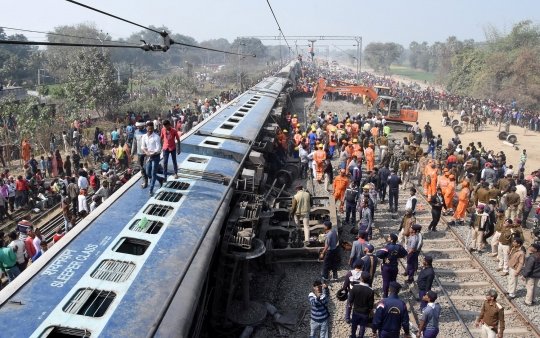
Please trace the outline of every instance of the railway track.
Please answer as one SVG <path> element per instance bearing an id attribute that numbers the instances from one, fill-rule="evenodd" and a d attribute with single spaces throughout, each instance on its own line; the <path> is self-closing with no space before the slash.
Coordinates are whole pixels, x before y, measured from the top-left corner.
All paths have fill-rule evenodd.
<path id="1" fill-rule="evenodd" d="M 422 255 L 428 254 L 433 257 L 433 264 L 436 274 L 436 282 L 433 287 L 439 295 L 438 301 L 443 308 L 441 316 L 447 320 L 441 321 L 441 332 L 450 332 L 455 331 L 457 337 L 478 337 L 481 330 L 474 325 L 485 297 L 484 292 L 490 289 L 496 289 L 500 295 L 497 300 L 505 309 L 506 329 L 504 333 L 504 337 L 540 337 L 540 332 L 537 325 L 531 320 L 531 316 L 521 309 L 515 301 L 510 300 L 504 296 L 505 289 L 501 284 L 501 279 L 496 278 L 476 254 L 469 253 L 463 235 L 468 231 L 468 226 L 463 226 L 458 229 L 448 226 L 447 221 L 442 217 L 436 232 L 426 232 L 428 226 L 431 221 L 431 208 L 420 188 L 417 188 L 418 192 L 419 202 L 423 210 L 417 210 L 416 214 L 417 222 L 422 225 L 424 240 Z M 391 214 L 386 211 L 388 204 L 379 204 L 375 224 L 381 235 L 386 235 L 392 232 L 396 233 L 405 211 Z M 398 210 L 403 210 L 409 194 L 409 189 L 400 191 Z M 416 301 L 419 293 L 415 284 L 408 289 Z M 420 319 L 419 302 L 412 309 L 416 317 Z M 489 259 L 486 252 L 482 255 Z"/>
<path id="2" fill-rule="evenodd" d="M 505 309 L 506 327 L 504 337 L 540 337 L 540 318 L 534 314 L 534 307 L 526 307 L 523 302 L 525 293 L 524 284 L 519 277 L 518 290 L 518 298 L 511 300 L 504 295 L 507 282 L 505 277 L 499 275 L 495 270 L 495 262 L 488 256 L 489 250 L 481 254 L 469 252 L 467 242 L 469 231 L 467 226 L 449 226 L 447 217 L 442 216 L 436 232 L 426 232 L 432 219 L 431 212 L 431 207 L 423 193 L 423 188 L 413 184 L 417 189 L 417 195 L 424 210 L 416 210 L 417 221 L 422 227 L 422 234 L 424 238 L 424 243 L 419 261 L 419 269 L 422 265 L 421 258 L 426 254 L 432 255 L 436 274 L 434 289 L 439 293 L 438 301 L 442 306 L 441 335 L 446 337 L 445 332 L 453 332 L 453 337 L 476 337 L 480 335 L 480 329 L 474 326 L 485 297 L 484 292 L 490 289 L 496 289 L 499 295 L 497 300 Z M 375 214 L 375 228 L 381 237 L 378 242 L 384 245 L 386 236 L 391 233 L 398 233 L 399 226 L 404 214 L 405 204 L 409 196 L 408 186 L 406 190 L 400 190 L 398 213 L 388 213 L 388 202 L 384 204 L 379 203 L 378 210 Z M 415 283 L 409 290 L 413 299 L 418 300 L 418 289 Z M 417 319 L 421 318 L 418 301 L 415 306 L 412 310 Z M 378 151 L 375 151 L 377 164 L 379 162 Z M 403 272 L 405 268 L 403 260 L 401 264 Z M 344 114 L 338 113 L 341 119 Z"/>

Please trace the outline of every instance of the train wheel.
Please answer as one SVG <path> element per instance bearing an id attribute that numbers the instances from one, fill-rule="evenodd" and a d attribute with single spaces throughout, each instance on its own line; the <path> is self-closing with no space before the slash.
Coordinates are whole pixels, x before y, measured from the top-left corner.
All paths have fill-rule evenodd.
<path id="1" fill-rule="evenodd" d="M 459 125 L 455 125 L 454 127 L 453 125 L 453 130 L 455 134 L 461 134 L 463 132 L 463 128 Z"/>
<path id="2" fill-rule="evenodd" d="M 507 137 L 507 141 L 513 144 L 515 144 L 517 141 L 517 136 L 513 134 L 512 134 Z"/>
<path id="3" fill-rule="evenodd" d="M 285 185 L 286 188 L 290 188 L 292 184 L 293 180 L 291 172 L 287 170 L 283 170 L 278 171 L 275 176 L 276 180 L 277 178 L 276 187 L 280 187 L 284 185 Z"/>
<path id="4" fill-rule="evenodd" d="M 505 131 L 503 131 L 499 133 L 498 138 L 501 140 L 506 140 L 508 136 L 508 133 Z"/>
<path id="5" fill-rule="evenodd" d="M 300 171 L 297 165 L 296 165 L 292 163 L 287 163 L 283 168 L 283 169 L 291 172 L 292 177 L 293 181 L 297 179 L 299 176 Z"/>

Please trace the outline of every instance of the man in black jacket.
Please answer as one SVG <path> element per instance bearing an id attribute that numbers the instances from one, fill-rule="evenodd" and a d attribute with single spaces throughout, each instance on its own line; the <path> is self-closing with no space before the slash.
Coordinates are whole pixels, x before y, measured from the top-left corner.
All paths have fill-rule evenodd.
<path id="1" fill-rule="evenodd" d="M 527 258 L 524 266 L 522 272 L 522 278 L 526 283 L 526 289 L 527 291 L 525 300 L 525 304 L 529 306 L 533 305 L 536 292 L 537 285 L 540 278 L 540 244 L 534 243 L 530 247 L 531 253 Z"/>
<path id="2" fill-rule="evenodd" d="M 351 337 L 364 337 L 365 329 L 368 323 L 370 315 L 373 316 L 374 312 L 373 306 L 374 302 L 374 291 L 368 284 L 370 281 L 370 273 L 364 270 L 361 274 L 360 283 L 353 286 L 349 296 L 349 306 L 353 306 L 353 312 L 351 324 Z M 360 331 L 358 336 L 356 335 L 357 327 L 360 326 Z"/>
<path id="3" fill-rule="evenodd" d="M 434 270 L 432 266 L 432 262 L 433 258 L 427 255 L 423 258 L 423 263 L 424 267 L 422 271 L 418 274 L 417 281 L 418 288 L 419 292 L 420 306 L 421 313 L 426 306 L 427 306 L 427 302 L 424 301 L 423 298 L 426 293 L 431 290 L 435 275 Z"/>
<path id="4" fill-rule="evenodd" d="M 443 208 L 446 209 L 446 206 L 444 197 L 442 194 L 442 190 L 439 186 L 436 191 L 435 195 L 431 196 L 430 200 L 430 204 L 432 207 L 432 220 L 427 230 L 436 231 L 436 227 L 438 224 L 440 220 L 441 214 Z"/>

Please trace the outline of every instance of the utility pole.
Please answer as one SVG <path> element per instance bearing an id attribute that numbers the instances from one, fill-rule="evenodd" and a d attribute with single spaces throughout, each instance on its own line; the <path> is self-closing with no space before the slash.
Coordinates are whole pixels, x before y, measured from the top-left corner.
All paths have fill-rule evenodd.
<path id="1" fill-rule="evenodd" d="M 133 63 L 131 63 L 129 64 L 130 68 L 130 96 L 132 99 L 132 83 L 133 85 L 132 76 L 132 69 Z"/>
<path id="2" fill-rule="evenodd" d="M 311 60 L 313 63 L 314 59 L 314 43 L 318 40 L 309 40 L 307 41 L 311 42 L 311 59 L 313 60 Z"/>
<path id="3" fill-rule="evenodd" d="M 279 44 L 280 60 L 280 66 L 281 66 L 283 62 L 282 63 L 282 58 L 281 43 L 281 33 L 280 31 L 279 38 Z"/>
<path id="4" fill-rule="evenodd" d="M 356 37 L 357 45 L 357 64 L 356 79 L 358 85 L 360 83 L 359 78 L 360 80 L 360 54 L 362 39 L 363 38 L 359 37 L 357 39 Z"/>

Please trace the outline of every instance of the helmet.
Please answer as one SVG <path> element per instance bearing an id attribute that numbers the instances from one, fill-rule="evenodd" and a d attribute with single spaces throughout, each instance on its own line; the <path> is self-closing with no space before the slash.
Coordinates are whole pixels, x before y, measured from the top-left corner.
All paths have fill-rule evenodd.
<path id="1" fill-rule="evenodd" d="M 295 147 L 294 150 L 297 151 L 300 149 L 297 147 Z"/>
<path id="2" fill-rule="evenodd" d="M 285 133 L 289 132 L 285 129 L 282 131 Z"/>
<path id="3" fill-rule="evenodd" d="M 303 132 L 302 135 L 303 136 L 305 137 L 306 136 L 306 132 Z"/>
<path id="4" fill-rule="evenodd" d="M 296 118 L 297 116 L 297 114 L 295 114 L 292 116 Z"/>
<path id="5" fill-rule="evenodd" d="M 356 139 L 357 138 L 353 139 L 353 143 L 357 143 L 359 141 Z"/>
<path id="6" fill-rule="evenodd" d="M 318 145 L 319 148 L 323 148 L 323 145 L 321 144 Z"/>
<path id="7" fill-rule="evenodd" d="M 299 123 L 298 122 L 296 126 L 298 127 L 302 124 Z"/>
<path id="8" fill-rule="evenodd" d="M 334 126 L 331 130 L 332 132 L 336 132 L 336 128 Z"/>
<path id="9" fill-rule="evenodd" d="M 341 134 L 345 134 L 345 131 L 343 130 L 341 130 Z"/>

